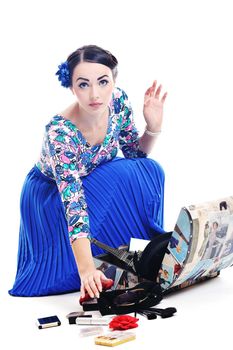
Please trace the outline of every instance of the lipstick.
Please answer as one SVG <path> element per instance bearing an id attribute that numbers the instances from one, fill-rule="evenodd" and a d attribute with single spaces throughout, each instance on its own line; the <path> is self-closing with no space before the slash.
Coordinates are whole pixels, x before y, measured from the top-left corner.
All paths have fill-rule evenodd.
<path id="1" fill-rule="evenodd" d="M 103 104 L 101 103 L 90 103 L 89 106 L 91 106 L 93 108 L 97 108 L 101 106 Z"/>
<path id="2" fill-rule="evenodd" d="M 82 318 L 76 318 L 76 324 L 79 325 L 108 325 L 111 320 L 111 318 L 86 318 L 80 317 Z"/>

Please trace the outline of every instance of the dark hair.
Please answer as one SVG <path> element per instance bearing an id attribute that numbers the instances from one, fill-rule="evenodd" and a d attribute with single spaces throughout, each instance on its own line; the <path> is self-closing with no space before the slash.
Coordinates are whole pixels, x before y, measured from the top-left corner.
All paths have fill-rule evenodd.
<path id="1" fill-rule="evenodd" d="M 80 48 L 79 48 L 68 56 L 67 61 L 69 67 L 71 79 L 72 79 L 73 73 L 74 70 L 77 65 L 82 62 L 86 62 L 97 63 L 102 64 L 108 67 L 112 70 L 113 78 L 115 79 L 117 75 L 117 68 L 118 62 L 115 56 L 112 55 L 109 51 L 102 49 L 102 48 L 95 45 L 86 45 Z"/>
<path id="2" fill-rule="evenodd" d="M 220 201 L 219 207 L 220 205 L 220 210 L 224 210 L 223 209 L 227 210 L 227 202 L 226 201 L 222 201 L 221 203 Z"/>

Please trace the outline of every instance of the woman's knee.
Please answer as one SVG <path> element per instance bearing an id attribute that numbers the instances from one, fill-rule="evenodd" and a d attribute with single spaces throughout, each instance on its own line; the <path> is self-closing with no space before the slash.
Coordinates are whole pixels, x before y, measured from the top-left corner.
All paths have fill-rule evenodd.
<path id="1" fill-rule="evenodd" d="M 140 158 L 140 159 L 153 174 L 154 172 L 159 179 L 161 183 L 164 183 L 165 177 L 165 172 L 163 168 L 159 162 L 151 158 Z"/>
<path id="2" fill-rule="evenodd" d="M 165 177 L 165 172 L 163 168 L 160 163 L 159 163 L 156 161 L 152 159 L 150 160 L 153 162 L 154 166 L 155 167 L 157 172 L 158 172 L 159 176 L 164 183 Z"/>

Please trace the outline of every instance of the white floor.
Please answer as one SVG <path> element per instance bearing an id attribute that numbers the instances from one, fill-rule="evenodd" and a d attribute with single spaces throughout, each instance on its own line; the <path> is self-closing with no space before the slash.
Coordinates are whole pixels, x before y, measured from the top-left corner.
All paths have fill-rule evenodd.
<path id="1" fill-rule="evenodd" d="M 139 315 L 138 328 L 132 330 L 136 335 L 136 340 L 120 345 L 121 349 L 144 349 L 192 349 L 196 348 L 205 349 L 214 349 L 225 348 L 231 344 L 232 332 L 233 292 L 233 269 L 229 268 L 221 272 L 219 277 L 209 281 L 168 296 L 160 303 L 158 307 L 177 307 L 176 315 L 168 319 L 147 320 Z M 82 336 L 82 331 L 86 326 L 69 325 L 66 315 L 71 312 L 81 309 L 78 302 L 79 293 L 75 293 L 57 296 L 30 298 L 21 298 L 9 296 L 5 288 L 1 288 L 1 326 L 0 349 L 11 349 L 37 350 L 58 349 L 98 349 L 102 347 L 94 344 L 94 336 Z M 38 317 L 50 316 L 55 314 L 61 319 L 61 326 L 42 330 L 37 329 L 35 322 Z M 103 326 L 102 330 L 107 333 L 107 326 Z"/>

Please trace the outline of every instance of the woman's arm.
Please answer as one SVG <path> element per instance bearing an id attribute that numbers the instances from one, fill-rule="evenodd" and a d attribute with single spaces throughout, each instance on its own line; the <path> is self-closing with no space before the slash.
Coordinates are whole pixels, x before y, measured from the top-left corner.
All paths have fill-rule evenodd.
<path id="1" fill-rule="evenodd" d="M 91 297 L 95 297 L 93 296 L 99 297 L 99 294 L 102 290 L 102 285 L 101 281 L 107 279 L 101 271 L 96 269 L 93 259 L 91 249 L 90 240 L 87 238 L 79 238 L 72 242 L 72 248 L 77 265 L 81 281 L 81 296 L 83 297 L 85 294 L 85 289 Z"/>
<path id="2" fill-rule="evenodd" d="M 47 151 L 49 155 L 49 161 L 62 201 L 68 225 L 69 237 L 71 242 L 77 238 L 90 237 L 89 217 L 87 210 L 87 205 L 81 179 L 79 175 L 79 170 L 77 161 L 78 143 L 75 138 L 74 131 L 67 128 L 61 123 L 59 124 L 54 124 L 50 123 L 46 135 Z M 59 116 L 57 116 L 56 122 L 59 123 Z"/>
<path id="3" fill-rule="evenodd" d="M 150 153 L 160 133 L 161 133 L 163 117 L 163 107 L 165 100 L 167 96 L 166 92 L 160 99 L 161 88 L 162 90 L 162 84 L 157 87 L 157 83 L 158 82 L 154 81 L 152 86 L 149 88 L 147 90 L 144 97 L 144 103 L 143 112 L 146 124 L 146 128 L 144 134 L 140 138 L 139 142 L 140 150 L 146 153 Z"/>
<path id="4" fill-rule="evenodd" d="M 167 94 L 166 92 L 160 99 L 160 95 L 162 87 L 161 84 L 157 89 L 156 86 L 157 84 L 155 80 L 153 85 L 149 88 L 147 90 L 144 97 L 144 103 L 143 112 L 146 124 L 146 128 L 145 131 L 141 137 L 139 137 L 138 131 L 135 125 L 132 108 L 127 95 L 122 90 L 122 95 L 117 104 L 122 104 L 123 117 L 121 129 L 119 136 L 119 144 L 122 151 L 125 157 L 129 158 L 138 157 L 144 157 L 150 153 L 161 131 L 163 116 L 163 105 L 165 101 Z"/>
<path id="5" fill-rule="evenodd" d="M 62 126 L 58 127 L 56 125 L 51 125 L 47 135 L 48 143 L 48 149 L 50 153 L 50 161 L 64 208 L 67 220 L 70 240 L 80 276 L 81 282 L 81 293 L 84 297 L 85 290 L 89 293 L 91 297 L 98 296 L 102 288 L 101 280 L 107 279 L 101 271 L 96 270 L 92 255 L 90 243 L 90 236 L 89 217 L 87 211 L 87 206 L 78 167 L 76 153 L 76 145 L 75 145 L 72 137 Z"/>
<path id="6" fill-rule="evenodd" d="M 146 157 L 148 153 L 141 151 L 139 143 L 140 140 L 138 131 L 135 124 L 132 107 L 127 95 L 124 91 L 119 89 L 120 93 L 120 97 L 116 98 L 114 101 L 114 103 L 120 111 L 119 115 L 121 119 L 119 137 L 118 135 L 119 145 L 121 150 L 125 158 L 131 158 Z"/>
<path id="7" fill-rule="evenodd" d="M 149 154 L 152 150 L 157 139 L 161 131 L 157 132 L 155 132 L 155 135 L 154 135 L 147 133 L 148 128 L 139 139 L 139 147 L 141 151 L 147 154 Z"/>

